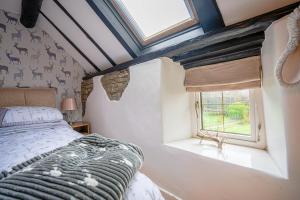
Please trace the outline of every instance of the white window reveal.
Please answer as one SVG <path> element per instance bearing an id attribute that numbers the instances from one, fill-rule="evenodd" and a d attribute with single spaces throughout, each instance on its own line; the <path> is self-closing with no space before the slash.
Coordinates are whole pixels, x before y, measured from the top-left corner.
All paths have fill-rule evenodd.
<path id="1" fill-rule="evenodd" d="M 251 146 L 259 148 L 265 148 L 264 135 L 263 114 L 261 93 L 261 61 L 259 55 L 247 58 L 204 66 L 188 69 L 185 72 L 185 79 L 184 83 L 187 91 L 196 93 L 196 99 L 195 103 L 198 127 L 197 134 L 201 139 L 209 139 L 217 142 L 220 149 L 223 142 L 232 143 Z"/>

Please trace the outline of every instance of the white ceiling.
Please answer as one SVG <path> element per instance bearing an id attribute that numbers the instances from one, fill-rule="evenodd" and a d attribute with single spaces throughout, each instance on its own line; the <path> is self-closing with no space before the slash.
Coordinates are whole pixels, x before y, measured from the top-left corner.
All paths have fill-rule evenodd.
<path id="1" fill-rule="evenodd" d="M 58 0 L 63 6 L 73 17 L 80 25 L 110 57 L 117 64 L 133 59 L 126 50 L 91 8 L 85 0 Z M 112 67 L 111 63 L 107 59 L 62 10 L 51 0 L 43 0 L 42 10 L 45 14 L 78 48 L 95 64 L 102 70 Z M 216 0 L 226 25 L 230 25 L 253 17 L 287 5 L 299 1 L 297 0 Z M 73 57 L 84 67 L 87 72 L 91 72 L 95 71 L 91 64 L 72 47 L 70 43 L 66 41 L 60 33 L 40 14 L 37 24 L 36 25 L 48 32 L 51 37 L 62 45 L 72 57 Z M 21 8 L 21 0 L 0 0 L 0 8 L 11 12 L 20 14 Z"/>
<path id="2" fill-rule="evenodd" d="M 216 0 L 218 6 L 223 18 L 224 22 L 226 26 L 260 15 L 271 11 L 288 5 L 300 1 L 298 0 Z"/>
<path id="3" fill-rule="evenodd" d="M 118 40 L 114 36 L 104 23 L 100 19 L 90 6 L 85 1 L 81 0 L 71 0 L 77 3 L 69 4 L 70 0 L 60 0 L 60 2 L 68 11 L 75 19 L 103 49 L 114 61 L 118 64 L 131 59 L 131 57 Z"/>

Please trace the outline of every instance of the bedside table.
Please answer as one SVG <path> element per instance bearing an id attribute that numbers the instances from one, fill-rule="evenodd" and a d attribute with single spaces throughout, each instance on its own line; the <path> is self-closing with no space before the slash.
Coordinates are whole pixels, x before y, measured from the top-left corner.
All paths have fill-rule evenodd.
<path id="1" fill-rule="evenodd" d="M 85 135 L 90 134 L 90 126 L 88 122 L 73 122 L 71 125 L 72 128 L 76 131 L 80 133 Z"/>

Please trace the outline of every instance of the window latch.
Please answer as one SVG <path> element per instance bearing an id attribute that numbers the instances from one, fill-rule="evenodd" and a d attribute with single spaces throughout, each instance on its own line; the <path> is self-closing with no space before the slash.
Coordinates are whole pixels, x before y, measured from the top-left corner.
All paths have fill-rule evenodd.
<path id="1" fill-rule="evenodd" d="M 260 137 L 261 127 L 261 123 L 259 123 L 258 126 L 258 136 L 257 141 L 259 142 L 260 141 Z"/>
<path id="2" fill-rule="evenodd" d="M 195 102 L 195 108 L 196 118 L 199 119 L 199 112 L 198 114 L 199 108 L 200 106 L 198 105 L 200 105 L 198 100 L 196 101 Z"/>

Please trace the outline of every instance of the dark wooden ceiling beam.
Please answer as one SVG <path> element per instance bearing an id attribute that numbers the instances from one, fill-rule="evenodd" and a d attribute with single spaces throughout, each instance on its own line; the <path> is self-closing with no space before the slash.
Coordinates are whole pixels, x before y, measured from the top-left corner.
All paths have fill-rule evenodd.
<path id="1" fill-rule="evenodd" d="M 160 53 L 164 54 L 163 55 L 163 56 L 172 57 L 186 52 L 191 51 L 213 45 L 230 40 L 237 38 L 241 38 L 250 35 L 260 32 L 264 31 L 271 23 L 271 21 L 266 21 L 268 22 L 259 22 L 247 25 L 240 26 L 234 27 L 236 26 L 225 27 L 224 29 L 216 31 L 217 32 L 211 32 L 202 36 L 188 40 L 177 45 L 172 46 L 166 49 L 160 50 Z"/>
<path id="2" fill-rule="evenodd" d="M 287 6 L 270 12 L 239 23 L 228 26 L 220 29 L 216 31 L 212 31 L 201 36 L 196 37 L 192 39 L 170 46 L 161 49 L 150 53 L 143 54 L 132 60 L 115 66 L 97 73 L 86 76 L 84 79 L 88 79 L 96 76 L 128 68 L 128 67 L 161 57 L 167 57 L 171 58 L 178 55 L 184 54 L 184 53 L 200 49 L 220 43 L 235 39 L 239 39 L 258 33 L 265 31 L 273 21 L 278 19 L 288 14 L 294 10 L 299 4 L 299 2 Z M 223 55 L 226 56 L 231 56 L 230 59 L 239 59 L 243 56 L 250 56 L 255 55 L 260 52 L 260 48 L 255 50 L 255 51 L 251 49 L 238 56 L 238 52 L 231 55 Z M 214 60 L 217 61 L 222 62 L 223 58 L 219 58 Z"/>
<path id="3" fill-rule="evenodd" d="M 194 61 L 195 62 L 190 62 L 186 64 L 182 64 L 185 69 L 189 69 L 192 68 L 197 67 L 214 64 L 240 59 L 249 57 L 253 56 L 257 56 L 260 55 L 261 51 L 261 47 L 254 47 L 249 49 L 243 50 L 238 52 L 228 53 L 214 57 L 206 59 Z"/>
<path id="4" fill-rule="evenodd" d="M 114 67 L 109 68 L 98 73 L 88 75 L 83 79 L 88 79 L 93 77 L 120 70 L 125 69 L 131 66 L 136 65 L 160 57 L 171 57 L 190 51 L 209 46 L 236 38 L 240 38 L 263 31 L 272 23 L 270 22 L 259 22 L 248 26 L 236 27 L 226 27 L 223 29 L 213 33 L 209 33 L 189 40 L 157 51 L 142 55 L 134 59 L 124 63 L 119 64 Z"/>
<path id="5" fill-rule="evenodd" d="M 201 26 L 206 34 L 206 32 L 208 32 L 216 30 L 225 26 L 224 23 L 222 16 L 216 2 L 216 0 L 192 0 L 193 4 L 198 16 Z"/>
<path id="6" fill-rule="evenodd" d="M 197 62 L 203 60 L 212 59 L 217 57 L 224 56 L 230 54 L 237 53 L 245 51 L 249 49 L 258 48 L 260 49 L 262 47 L 262 43 L 258 43 L 260 44 L 253 44 L 248 46 L 244 46 L 240 45 L 234 46 L 234 48 L 223 49 L 218 51 L 212 52 L 205 54 L 200 55 L 196 58 L 188 60 L 182 61 L 180 61 L 181 66 L 182 65 L 186 65 L 190 63 Z"/>
<path id="7" fill-rule="evenodd" d="M 132 57 L 133 58 L 135 58 L 140 55 L 140 47 L 137 42 L 133 39 L 126 29 L 122 24 L 117 16 L 113 13 L 111 8 L 110 5 L 110 0 L 86 0 L 86 1 L 93 10 L 95 13 L 110 30 L 112 33 L 119 41 L 126 50 Z M 99 30 L 99 34 L 101 35 L 101 30 Z"/>
<path id="8" fill-rule="evenodd" d="M 199 59 L 224 53 L 231 51 L 238 51 L 242 49 L 244 49 L 257 45 L 262 45 L 260 44 L 264 41 L 265 35 L 264 37 L 264 32 L 260 32 L 246 37 L 235 39 L 234 39 L 203 48 L 192 51 L 186 52 L 182 54 L 174 56 L 172 59 L 175 62 L 185 62 L 192 61 L 196 59 Z"/>

